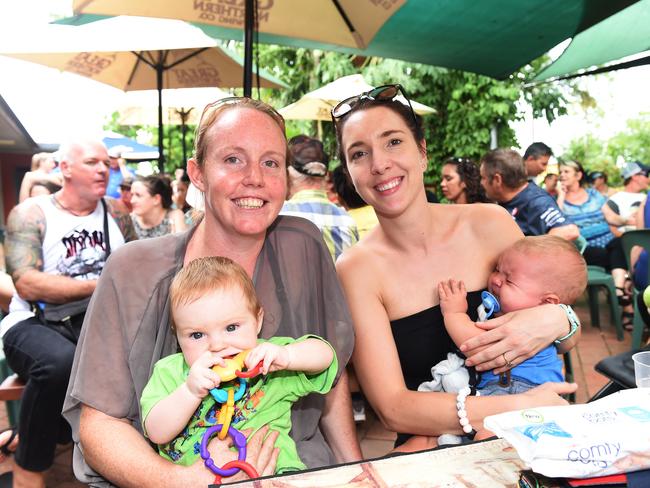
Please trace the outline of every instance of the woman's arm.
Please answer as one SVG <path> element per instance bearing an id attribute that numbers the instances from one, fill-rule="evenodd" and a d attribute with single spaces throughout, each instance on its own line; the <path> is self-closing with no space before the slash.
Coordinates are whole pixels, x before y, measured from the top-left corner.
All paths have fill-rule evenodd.
<path id="1" fill-rule="evenodd" d="M 326 441 L 334 454 L 337 463 L 354 462 L 362 459 L 362 453 L 357 438 L 355 424 L 352 415 L 352 405 L 347 372 L 344 368 L 337 383 L 325 397 L 325 404 L 319 425 Z"/>
<path id="2" fill-rule="evenodd" d="M 601 208 L 603 215 L 608 224 L 612 226 L 618 227 L 626 225 L 632 223 L 636 223 L 629 220 L 634 217 L 625 217 L 620 215 L 610 208 L 606 202 Z M 620 231 L 619 234 L 620 237 Z"/>
<path id="3" fill-rule="evenodd" d="M 468 358 L 466 362 L 467 366 L 475 366 L 478 371 L 494 370 L 497 374 L 506 371 L 503 354 L 507 353 L 508 360 L 515 366 L 521 363 L 549 345 L 555 340 L 564 337 L 570 330 L 570 324 L 564 311 L 557 305 L 548 304 L 514 312 L 476 325 L 487 332 L 466 341 L 460 348 Z M 562 342 L 558 347 L 558 352 L 563 353 L 574 347 L 579 338 L 579 329 L 572 337 Z"/>
<path id="4" fill-rule="evenodd" d="M 80 425 L 80 439 L 86 461 L 99 473 L 117 486 L 139 488 L 164 486 L 169 487 L 206 486 L 214 481 L 214 475 L 199 461 L 188 467 L 173 464 L 157 454 L 142 436 L 128 421 L 109 416 L 86 405 L 82 405 Z M 273 432 L 264 440 L 268 428 L 264 428 L 247 440 L 247 461 L 255 466 L 261 476 L 273 474 L 278 452 L 273 446 L 277 437 L 277 432 Z M 227 443 L 212 439 L 209 446 L 212 458 L 222 464 L 236 458 L 237 453 L 229 450 Z M 244 476 L 236 476 L 228 480 L 246 479 Z"/>

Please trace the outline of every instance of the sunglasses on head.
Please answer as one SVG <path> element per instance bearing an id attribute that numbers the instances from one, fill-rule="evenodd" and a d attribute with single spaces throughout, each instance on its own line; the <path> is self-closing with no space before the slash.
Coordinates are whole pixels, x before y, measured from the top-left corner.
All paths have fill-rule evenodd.
<path id="1" fill-rule="evenodd" d="M 381 102 L 387 102 L 392 101 L 401 93 L 408 105 L 416 128 L 420 128 L 409 98 L 403 88 L 400 84 L 393 84 L 380 86 L 368 91 L 352 97 L 347 98 L 336 105 L 331 112 L 332 119 L 334 123 L 339 119 L 352 112 L 365 100 Z"/>

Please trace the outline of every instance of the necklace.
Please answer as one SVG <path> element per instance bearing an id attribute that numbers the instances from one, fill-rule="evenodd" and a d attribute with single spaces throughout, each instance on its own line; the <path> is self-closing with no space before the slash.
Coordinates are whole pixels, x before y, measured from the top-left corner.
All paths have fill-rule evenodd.
<path id="1" fill-rule="evenodd" d="M 75 216 L 85 216 L 89 214 L 89 213 L 75 211 L 64 205 L 56 196 L 56 194 L 52 194 L 53 201 L 55 202 L 57 206 Z"/>

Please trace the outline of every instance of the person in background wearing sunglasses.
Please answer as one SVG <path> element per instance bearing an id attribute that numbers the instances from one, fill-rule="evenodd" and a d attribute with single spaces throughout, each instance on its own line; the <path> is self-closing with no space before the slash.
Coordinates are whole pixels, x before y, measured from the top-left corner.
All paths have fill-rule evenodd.
<path id="1" fill-rule="evenodd" d="M 488 203 L 489 201 L 480 182 L 479 166 L 472 159 L 455 157 L 447 160 L 442 167 L 440 187 L 445 198 L 451 203 L 465 204 L 474 203 Z"/>
<path id="2" fill-rule="evenodd" d="M 470 311 L 475 321 L 481 294 L 500 254 L 523 235 L 507 212 L 495 205 L 433 205 L 426 202 L 423 176 L 428 164 L 422 128 L 410 105 L 395 99 L 403 91 L 399 85 L 387 85 L 342 102 L 332 110 L 341 161 L 362 198 L 375 209 L 379 223 L 363 240 L 345 252 L 337 262 L 337 268 L 352 314 L 356 338 L 353 361 L 362 390 L 386 427 L 399 433 L 396 444 L 402 450 L 416 450 L 435 446 L 438 435 L 482 429 L 483 417 L 513 409 L 567 404 L 559 395 L 574 392 L 577 386 L 565 383 L 547 383 L 521 394 L 504 397 L 481 397 L 435 392 L 416 392 L 418 385 L 430 379 L 430 367 L 457 349 L 445 330 L 439 304 L 438 283 L 453 277 L 466 282 Z M 480 371 L 491 370 L 498 374 L 519 364 L 558 339 L 560 351 L 569 350 L 576 341 L 575 328 L 562 308 L 556 305 L 543 305 L 511 313 L 485 323 L 486 332 L 464 343 L 460 349 L 468 356 L 467 363 Z"/>
<path id="3" fill-rule="evenodd" d="M 333 345 L 338 361 L 337 382 L 327 396 L 310 394 L 293 405 L 291 434 L 304 463 L 310 468 L 362 458 L 355 433 L 345 367 L 351 355 L 354 341 L 349 312 L 330 254 L 317 228 L 305 219 L 279 215 L 287 193 L 287 143 L 284 120 L 273 108 L 260 101 L 238 97 L 224 99 L 207 106 L 197 128 L 194 156 L 188 160 L 187 171 L 194 186 L 202 192 L 206 214 L 200 222 L 185 232 L 144 240 L 115 253 L 105 268 L 94 295 L 76 355 L 63 414 L 71 424 L 75 443 L 75 475 L 84 482 L 95 485 L 104 483 L 104 478 L 121 487 L 168 487 L 207 486 L 215 477 L 202 463 L 182 467 L 160 457 L 143 436 L 138 402 L 156 361 L 178 351 L 177 339 L 170 327 L 169 289 L 172 278 L 184 265 L 199 257 L 226 256 L 241 265 L 254 283 L 258 298 L 266 312 L 259 337 L 318 335 Z M 278 434 L 262 428 L 247 440 L 247 461 L 256 467 L 260 475 L 273 474 L 277 455 L 274 444 Z M 209 446 L 215 465 L 220 466 L 238 456 L 228 448 L 228 442 L 213 438 Z M 226 480 L 235 481 L 241 474 Z"/>

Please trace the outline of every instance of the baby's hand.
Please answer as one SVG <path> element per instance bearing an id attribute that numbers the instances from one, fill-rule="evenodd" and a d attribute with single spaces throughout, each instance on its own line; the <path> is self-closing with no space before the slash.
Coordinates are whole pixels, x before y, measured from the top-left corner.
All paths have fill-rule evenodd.
<path id="1" fill-rule="evenodd" d="M 261 361 L 263 361 L 261 373 L 265 374 L 276 371 L 287 369 L 290 364 L 291 356 L 288 347 L 265 342 L 256 346 L 247 356 L 245 363 L 248 369 L 252 369 Z"/>
<path id="2" fill-rule="evenodd" d="M 441 310 L 443 315 L 450 313 L 467 313 L 468 306 L 466 298 L 467 294 L 464 282 L 451 280 L 439 282 L 438 288 Z"/>
<path id="3" fill-rule="evenodd" d="M 226 365 L 223 359 L 215 353 L 206 350 L 193 364 L 190 369 L 188 377 L 186 380 L 186 385 L 191 394 L 202 400 L 208 394 L 210 390 L 219 386 L 221 380 L 218 374 L 211 369 L 215 365 Z"/>

